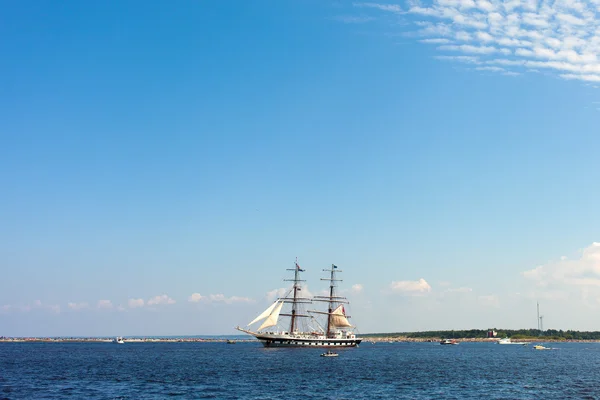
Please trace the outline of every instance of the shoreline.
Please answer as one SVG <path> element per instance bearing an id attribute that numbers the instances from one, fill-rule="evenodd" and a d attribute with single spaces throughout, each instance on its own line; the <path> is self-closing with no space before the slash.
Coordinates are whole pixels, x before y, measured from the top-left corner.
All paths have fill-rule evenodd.
<path id="1" fill-rule="evenodd" d="M 368 342 L 376 342 L 374 343 L 384 342 L 403 343 L 401 342 L 412 343 L 438 343 L 444 339 L 451 339 L 460 342 L 487 343 L 495 343 L 502 339 L 498 337 L 494 338 L 449 338 L 445 337 L 419 338 L 413 338 L 397 336 L 371 338 L 367 336 L 368 337 L 363 337 L 363 343 Z M 594 339 L 558 339 L 539 337 L 540 338 L 535 338 L 513 339 L 516 341 L 530 343 L 544 342 L 587 343 L 600 343 L 600 340 Z"/>
<path id="2" fill-rule="evenodd" d="M 126 343 L 226 343 L 229 341 L 237 343 L 245 343 L 258 342 L 258 340 L 253 338 L 198 338 L 174 337 L 170 338 L 158 337 L 131 337 L 133 338 L 122 337 Z M 67 337 L 0 337 L 0 343 L 113 343 L 114 337 L 75 337 L 71 338 Z M 372 337 L 366 336 L 362 338 L 362 344 L 393 343 L 439 343 L 443 338 L 413 338 L 398 336 L 390 336 Z M 554 339 L 541 337 L 535 338 L 518 339 L 519 342 L 535 343 L 540 342 L 590 343 L 600 343 L 600 340 L 590 339 L 591 340 L 575 339 Z M 468 343 L 495 343 L 501 338 L 451 338 L 455 341 Z"/>
<path id="3" fill-rule="evenodd" d="M 84 337 L 71 338 L 67 337 L 4 337 L 0 339 L 0 343 L 7 343 L 12 342 L 21 343 L 23 342 L 32 343 L 112 343 L 115 337 L 104 337 L 100 338 Z M 171 338 L 153 337 L 123 337 L 124 341 L 128 343 L 175 343 L 188 342 L 225 343 L 229 341 L 238 342 L 256 342 L 259 341 L 255 339 L 221 338 L 179 338 L 175 337 Z"/>

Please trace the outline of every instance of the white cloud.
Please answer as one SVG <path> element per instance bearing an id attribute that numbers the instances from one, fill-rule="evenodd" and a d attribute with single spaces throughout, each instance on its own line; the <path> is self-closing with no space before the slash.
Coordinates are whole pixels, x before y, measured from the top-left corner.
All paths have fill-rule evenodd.
<path id="1" fill-rule="evenodd" d="M 285 288 L 277 288 L 279 289 L 274 289 L 268 292 L 267 291 L 266 297 L 269 302 L 271 302 L 275 301 L 275 299 L 285 296 L 285 295 L 289 289 Z"/>
<path id="2" fill-rule="evenodd" d="M 204 296 L 203 296 L 199 293 L 193 293 L 188 297 L 188 301 L 191 302 L 198 302 L 205 298 Z"/>
<path id="3" fill-rule="evenodd" d="M 402 11 L 401 7 L 399 5 L 389 4 L 384 4 L 369 2 L 365 2 L 363 3 L 354 3 L 353 5 L 356 7 L 374 8 L 383 11 L 387 11 L 397 13 L 401 13 Z"/>
<path id="4" fill-rule="evenodd" d="M 432 288 L 427 281 L 422 278 L 417 281 L 394 281 L 390 284 L 390 288 L 395 292 L 400 293 L 411 295 L 421 295 L 426 294 L 430 292 Z"/>
<path id="5" fill-rule="evenodd" d="M 89 304 L 85 302 L 79 303 L 69 302 L 67 306 L 68 306 L 69 309 L 77 311 L 80 310 L 85 309 L 89 307 Z"/>
<path id="6" fill-rule="evenodd" d="M 572 0 L 552 2 L 545 0 L 509 0 L 502 2 L 486 0 L 434 0 L 426 5 L 411 0 L 404 11 L 399 5 L 373 2 L 365 3 L 354 3 L 354 6 L 394 15 L 413 16 L 414 29 L 408 28 L 410 32 L 417 35 L 422 43 L 439 45 L 436 50 L 478 55 L 474 58 L 442 58 L 449 61 L 488 64 L 500 63 L 504 59 L 508 70 L 488 71 L 506 75 L 515 75 L 543 68 L 560 78 L 588 82 L 600 82 L 600 17 L 600 0 Z M 396 24 L 404 29 L 406 25 Z M 506 56 L 499 59 L 498 55 Z"/>
<path id="7" fill-rule="evenodd" d="M 445 292 L 450 293 L 470 293 L 474 290 L 472 288 L 466 287 L 460 287 L 458 288 L 449 288 L 445 290 Z"/>
<path id="8" fill-rule="evenodd" d="M 491 46 L 483 46 L 461 45 L 444 45 L 438 47 L 439 50 L 456 51 L 465 53 L 486 54 L 490 54 L 499 52 L 501 50 Z"/>
<path id="9" fill-rule="evenodd" d="M 477 58 L 479 57 L 469 56 L 436 56 L 435 58 L 440 60 L 455 61 L 463 63 L 472 64 L 481 64 L 481 61 Z"/>
<path id="10" fill-rule="evenodd" d="M 141 299 L 130 299 L 128 300 L 128 304 L 129 308 L 136 308 L 143 307 L 144 305 L 144 300 L 140 298 Z"/>
<path id="11" fill-rule="evenodd" d="M 222 302 L 227 304 L 238 303 L 249 303 L 254 301 L 251 298 L 235 296 L 227 297 L 222 294 L 209 294 L 208 298 L 210 302 Z"/>
<path id="12" fill-rule="evenodd" d="M 167 305 L 174 304 L 177 302 L 171 298 L 166 294 L 162 294 L 164 295 L 158 295 L 153 297 L 148 300 L 147 305 L 151 306 L 154 305 Z"/>
<path id="13" fill-rule="evenodd" d="M 255 301 L 249 297 L 233 296 L 227 297 L 223 294 L 211 294 L 204 296 L 199 293 L 194 293 L 188 297 L 188 301 L 195 303 L 201 302 L 212 303 L 223 303 L 227 304 L 242 303 L 251 303 Z"/>
<path id="14" fill-rule="evenodd" d="M 363 290 L 364 289 L 362 284 L 353 284 L 351 288 L 352 292 L 357 293 L 361 293 Z"/>
<path id="15" fill-rule="evenodd" d="M 581 251 L 580 257 L 572 260 L 563 256 L 559 260 L 541 265 L 522 273 L 522 276 L 532 282 L 538 287 L 574 287 L 578 288 L 585 287 L 600 287 L 600 243 L 595 242 Z"/>
<path id="16" fill-rule="evenodd" d="M 445 44 L 450 43 L 452 42 L 448 39 L 442 38 L 432 38 L 428 39 L 423 39 L 419 41 L 423 43 L 434 44 Z"/>
<path id="17" fill-rule="evenodd" d="M 34 300 L 34 304 L 33 308 L 38 308 L 48 310 L 55 313 L 60 313 L 61 309 L 59 305 L 50 305 L 42 303 L 40 300 L 36 300 L 35 302 Z M 30 311 L 32 307 L 30 306 L 25 306 L 20 308 L 23 311 Z"/>
<path id="18" fill-rule="evenodd" d="M 109 309 L 113 308 L 113 305 L 111 301 L 109 300 L 99 300 L 97 304 L 97 308 L 100 309 Z"/>

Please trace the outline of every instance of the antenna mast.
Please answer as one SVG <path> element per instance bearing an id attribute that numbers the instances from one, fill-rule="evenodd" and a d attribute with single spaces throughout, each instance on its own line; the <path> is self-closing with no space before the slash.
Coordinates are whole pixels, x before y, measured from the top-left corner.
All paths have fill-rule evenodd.
<path id="1" fill-rule="evenodd" d="M 539 302 L 537 302 L 537 323 L 538 335 L 541 335 L 540 322 L 539 306 Z"/>

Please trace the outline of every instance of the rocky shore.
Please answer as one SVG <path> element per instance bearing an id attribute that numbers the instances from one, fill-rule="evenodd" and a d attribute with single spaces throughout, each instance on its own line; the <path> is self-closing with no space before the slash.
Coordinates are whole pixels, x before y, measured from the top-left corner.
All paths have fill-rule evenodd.
<path id="1" fill-rule="evenodd" d="M 384 337 L 375 337 L 363 336 L 363 343 L 369 342 L 378 343 L 400 342 L 415 343 L 424 343 L 428 342 L 439 343 L 443 338 L 413 338 L 396 336 Z M 515 341 L 532 343 L 545 342 L 569 342 L 573 343 L 578 342 L 587 343 L 594 342 L 600 342 L 600 340 L 582 340 L 564 339 L 560 340 L 543 337 L 538 338 L 513 339 Z M 494 343 L 495 343 L 501 338 L 450 338 L 460 342 Z"/>
<path id="2" fill-rule="evenodd" d="M 24 342 L 33 343 L 37 342 L 44 343 L 108 343 L 113 342 L 114 338 L 96 338 L 74 337 L 0 337 L 0 342 Z M 146 343 L 150 342 L 165 343 L 196 342 L 216 343 L 221 342 L 225 343 L 231 341 L 238 343 L 245 342 L 255 342 L 257 339 L 237 339 L 215 338 L 193 338 L 185 337 L 179 338 L 175 337 L 171 338 L 137 337 L 130 338 L 124 337 L 123 340 L 127 343 Z"/>
<path id="3" fill-rule="evenodd" d="M 174 343 L 189 342 L 200 343 L 204 342 L 209 343 L 221 343 L 234 342 L 238 343 L 251 342 L 256 342 L 257 340 L 253 338 L 244 339 L 181 337 L 171 337 L 167 338 L 161 337 L 123 337 L 125 343 Z M 87 338 L 83 337 L 0 337 L 0 343 L 4 342 L 53 343 L 109 343 L 113 341 L 114 337 L 91 337 Z M 444 338 L 413 338 L 398 336 L 379 336 L 373 337 L 366 335 L 362 336 L 363 344 L 388 343 L 438 343 Z M 599 340 L 559 340 L 541 337 L 537 338 L 518 339 L 519 342 L 527 342 L 531 343 L 546 342 L 575 342 L 590 343 L 600 342 Z M 495 343 L 500 338 L 451 338 L 459 342 Z"/>

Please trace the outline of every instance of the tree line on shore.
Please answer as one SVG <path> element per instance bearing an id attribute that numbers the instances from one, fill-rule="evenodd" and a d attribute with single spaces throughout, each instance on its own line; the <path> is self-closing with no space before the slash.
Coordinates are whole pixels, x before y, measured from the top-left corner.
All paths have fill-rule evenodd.
<path id="1" fill-rule="evenodd" d="M 502 338 L 507 337 L 515 339 L 537 338 L 542 337 L 557 340 L 600 340 L 600 331 L 581 331 L 567 330 L 567 331 L 551 329 L 541 331 L 537 329 L 526 329 L 514 330 L 493 328 L 495 329 L 484 330 L 480 329 L 462 330 L 429 331 L 417 332 L 378 333 L 360 335 L 364 337 L 402 337 L 418 339 L 443 338 L 480 339 L 489 337 L 488 332 L 492 331 L 496 333 L 495 338 Z"/>

